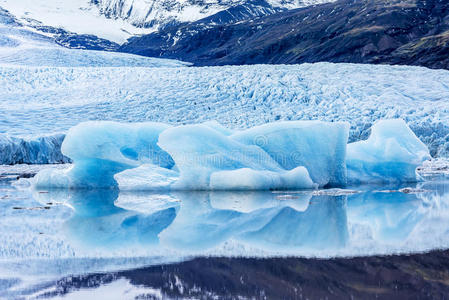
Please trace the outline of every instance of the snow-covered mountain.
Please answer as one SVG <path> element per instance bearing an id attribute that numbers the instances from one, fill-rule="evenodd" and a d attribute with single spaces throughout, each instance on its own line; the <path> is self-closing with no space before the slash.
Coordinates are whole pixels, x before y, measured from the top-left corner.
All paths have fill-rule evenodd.
<path id="1" fill-rule="evenodd" d="M 273 13 L 282 10 L 326 2 L 331 2 L 335 0 L 157 0 L 72 0 L 68 1 L 62 0 L 0 0 L 0 7 L 6 9 L 24 24 L 36 27 L 49 26 L 53 28 L 60 28 L 73 33 L 94 35 L 120 44 L 124 42 L 131 36 L 153 32 L 168 25 L 196 21 L 232 9 L 226 16 L 221 15 L 208 21 L 216 23 L 230 23 L 250 18 Z"/>
<path id="2" fill-rule="evenodd" d="M 270 7 L 272 12 L 282 9 L 289 9 L 327 2 L 331 2 L 334 0 L 271 0 L 263 1 L 233 0 L 142 0 L 90 0 L 99 7 L 101 13 L 111 18 L 120 18 L 129 22 L 139 27 L 150 27 L 168 24 L 175 22 L 192 22 L 212 15 L 235 6 L 249 5 L 247 6 L 258 5 L 260 8 L 260 12 L 255 11 L 249 12 L 249 16 L 263 14 L 268 12 L 263 8 Z"/>
<path id="3" fill-rule="evenodd" d="M 5 9 L 15 16 L 20 23 L 27 26 L 38 28 L 42 26 L 47 26 L 60 29 L 79 34 L 86 34 L 93 35 L 118 43 L 122 43 L 131 36 L 151 32 L 151 30 L 138 28 L 123 20 L 118 18 L 114 19 L 108 18 L 101 14 L 97 6 L 88 0 L 72 0 L 68 1 L 62 0 L 38 0 L 0 0 L 0 8 Z"/>
<path id="4" fill-rule="evenodd" d="M 150 58 L 122 53 L 88 50 L 68 49 L 59 45 L 55 42 L 53 38 L 39 32 L 33 28 L 23 26 L 10 14 L 0 8 L 0 66 L 9 65 L 33 67 L 39 66 L 44 67 L 120 67 L 124 66 L 131 67 L 176 67 L 188 65 L 179 61 L 156 58 Z M 77 35 L 78 40 L 84 36 Z"/>

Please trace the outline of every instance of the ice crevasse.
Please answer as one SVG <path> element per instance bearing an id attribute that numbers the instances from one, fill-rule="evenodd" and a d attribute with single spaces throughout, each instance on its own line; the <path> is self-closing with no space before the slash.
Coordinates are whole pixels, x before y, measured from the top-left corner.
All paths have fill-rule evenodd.
<path id="1" fill-rule="evenodd" d="M 349 124 L 345 122 L 295 121 L 271 123 L 239 131 L 233 131 L 213 121 L 200 124 L 176 126 L 153 122 L 132 124 L 103 121 L 84 122 L 70 129 L 62 145 L 62 153 L 73 160 L 73 166 L 67 170 L 43 170 L 33 179 L 35 188 L 114 188 L 138 190 L 263 190 L 286 189 L 308 189 L 320 187 L 341 187 L 349 183 L 363 183 L 419 180 L 416 169 L 422 162 L 430 158 L 429 150 L 415 135 L 402 119 L 379 120 L 373 125 L 370 137 L 366 140 L 348 144 Z"/>

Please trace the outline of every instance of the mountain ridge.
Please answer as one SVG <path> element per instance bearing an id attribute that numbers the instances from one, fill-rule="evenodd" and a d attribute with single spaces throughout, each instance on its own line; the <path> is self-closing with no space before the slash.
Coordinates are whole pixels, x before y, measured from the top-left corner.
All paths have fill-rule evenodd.
<path id="1" fill-rule="evenodd" d="M 335 62 L 418 65 L 433 68 L 449 69 L 449 3 L 441 0 L 395 0 L 391 1 L 377 0 L 366 1 L 348 0 L 340 0 L 336 2 L 296 9 L 233 24 L 203 27 L 199 21 L 165 29 L 155 33 L 129 39 L 119 50 L 136 54 L 158 57 L 173 58 L 191 62 L 198 66 L 209 65 L 231 65 L 264 63 L 273 64 L 291 64 L 322 61 Z M 172 42 L 175 35 L 177 42 Z"/>

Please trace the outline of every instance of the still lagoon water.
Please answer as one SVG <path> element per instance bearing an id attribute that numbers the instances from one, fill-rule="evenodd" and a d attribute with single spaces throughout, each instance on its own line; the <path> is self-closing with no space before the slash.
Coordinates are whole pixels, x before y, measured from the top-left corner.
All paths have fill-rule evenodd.
<path id="1" fill-rule="evenodd" d="M 3 176 L 0 185 L 0 299 L 59 298 L 90 299 L 102 295 L 109 299 L 160 298 L 270 298 L 276 295 L 282 298 L 321 297 L 325 295 L 362 297 L 386 295 L 395 288 L 381 283 L 385 278 L 377 274 L 380 265 L 388 270 L 387 283 L 396 282 L 396 292 L 413 282 L 416 290 L 442 292 L 444 288 L 432 286 L 448 280 L 443 266 L 449 258 L 445 250 L 449 248 L 449 177 L 438 173 L 419 183 L 355 186 L 339 189 L 304 191 L 236 192 L 182 192 L 170 193 L 122 192 L 115 190 L 61 190 L 35 191 L 24 186 L 12 176 Z M 433 259 L 438 261 L 437 268 L 421 261 Z M 411 260 L 421 267 L 409 268 Z M 331 276 L 341 279 L 339 283 L 333 283 Z M 427 272 L 441 278 L 434 280 Z M 370 280 L 367 288 L 360 284 Z"/>

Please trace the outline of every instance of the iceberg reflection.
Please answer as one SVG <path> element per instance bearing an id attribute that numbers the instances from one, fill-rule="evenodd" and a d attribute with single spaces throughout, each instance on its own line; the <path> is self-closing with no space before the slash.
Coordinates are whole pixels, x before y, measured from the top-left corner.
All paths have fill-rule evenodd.
<path id="1" fill-rule="evenodd" d="M 344 245 L 347 239 L 346 215 L 345 210 L 346 201 L 345 197 L 336 197 L 332 199 L 325 199 L 328 197 L 313 197 L 309 194 L 299 194 L 288 200 L 279 200 L 279 194 L 256 192 L 250 193 L 228 193 L 204 192 L 202 193 L 181 193 L 176 195 L 181 199 L 181 207 L 177 216 L 173 223 L 160 234 L 161 241 L 172 248 L 180 249 L 201 250 L 213 248 L 229 240 L 233 240 L 238 242 L 265 250 L 283 251 L 293 247 L 321 248 L 326 247 L 340 247 Z"/>
<path id="2" fill-rule="evenodd" d="M 77 248 L 110 251 L 135 247 L 151 249 L 158 247 L 182 252 L 195 253 L 202 252 L 221 246 L 226 242 L 233 241 L 269 251 L 279 251 L 298 248 L 340 248 L 346 244 L 348 237 L 346 214 L 346 196 L 333 197 L 329 196 L 313 196 L 309 193 L 287 194 L 267 192 L 179 192 L 167 194 L 135 193 L 104 189 L 105 190 L 57 190 L 37 194 L 41 202 L 62 202 L 73 208 L 73 215 L 64 224 L 63 233 L 72 246 Z"/>
<path id="3" fill-rule="evenodd" d="M 423 217 L 426 211 L 423 207 L 424 203 L 421 198 L 423 194 L 408 194 L 396 191 L 389 192 L 387 191 L 371 191 L 352 195 L 348 199 L 348 216 L 352 223 L 369 227 L 370 238 L 385 243 L 392 243 L 397 244 L 406 240 L 415 227 Z"/>
<path id="4" fill-rule="evenodd" d="M 207 191 L 156 193 L 142 192 L 138 193 L 114 190 L 64 190 L 38 194 L 40 201 L 50 202 L 62 201 L 73 208 L 73 214 L 65 223 L 62 230 L 66 240 L 76 249 L 89 250 L 100 254 L 123 249 L 126 254 L 138 249 L 139 255 L 259 255 L 283 254 L 313 256 L 333 256 L 378 253 L 389 253 L 393 251 L 416 251 L 432 247 L 432 243 L 415 243 L 424 240 L 425 235 L 430 229 L 439 231 L 439 245 L 448 244 L 449 238 L 445 233 L 449 227 L 444 224 L 435 224 L 438 214 L 449 212 L 447 183 L 425 182 L 415 186 L 415 190 L 400 192 L 400 186 L 369 187 L 359 193 L 345 195 L 328 193 L 322 194 L 309 191 L 271 192 L 233 192 Z"/>

